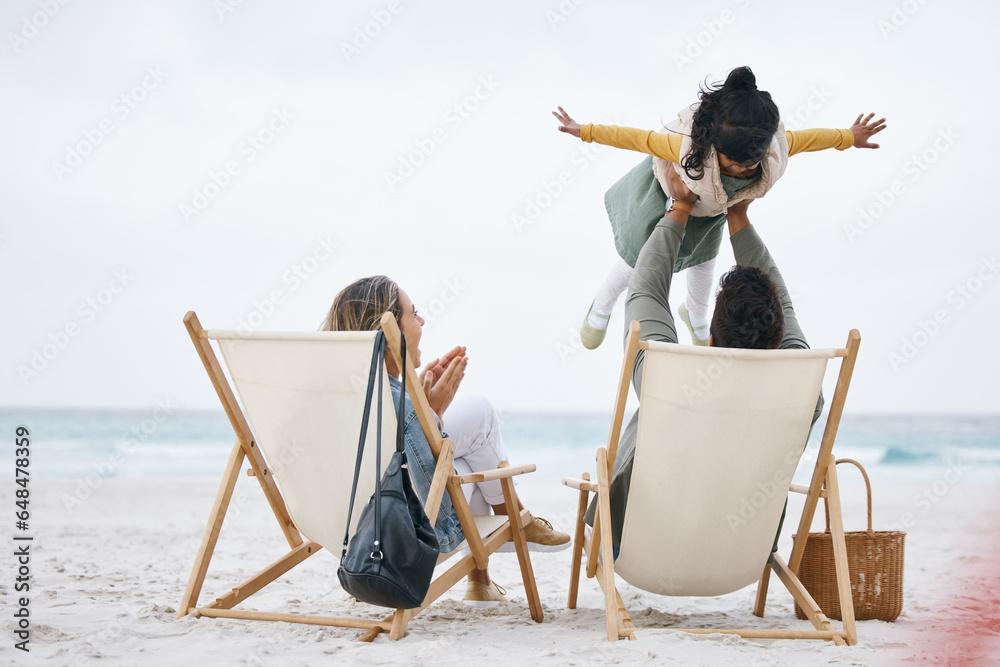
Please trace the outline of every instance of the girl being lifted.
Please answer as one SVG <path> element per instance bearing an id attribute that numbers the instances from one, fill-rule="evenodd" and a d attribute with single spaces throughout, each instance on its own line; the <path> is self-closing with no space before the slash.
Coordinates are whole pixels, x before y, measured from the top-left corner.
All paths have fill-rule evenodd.
<path id="1" fill-rule="evenodd" d="M 700 91 L 700 102 L 682 110 L 660 133 L 622 127 L 578 124 L 560 107 L 553 113 L 562 125 L 557 129 L 587 141 L 643 152 L 651 155 L 615 184 L 604 197 L 620 259 L 597 292 L 581 328 L 582 345 L 592 350 L 602 343 L 614 304 L 628 285 L 638 253 L 667 208 L 668 198 L 672 207 L 691 212 L 686 233 L 674 271 L 687 270 L 687 297 L 678 310 L 696 345 L 708 345 L 708 310 L 714 278 L 714 266 L 726 224 L 726 210 L 739 201 L 763 197 L 783 174 L 790 155 L 827 149 L 879 148 L 868 140 L 886 127 L 885 118 L 872 121 L 874 114 L 860 115 L 849 129 L 814 129 L 786 132 L 770 94 L 757 89 L 754 75 L 748 66 L 732 70 L 724 83 Z M 693 206 L 673 199 L 665 170 L 674 168 L 697 198 Z"/>

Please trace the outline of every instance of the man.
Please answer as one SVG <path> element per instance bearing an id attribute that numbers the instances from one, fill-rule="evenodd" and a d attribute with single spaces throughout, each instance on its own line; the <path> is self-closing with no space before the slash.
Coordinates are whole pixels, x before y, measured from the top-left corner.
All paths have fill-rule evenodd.
<path id="1" fill-rule="evenodd" d="M 727 214 L 730 237 L 737 265 L 721 279 L 711 326 L 710 346 L 755 349 L 807 349 L 808 345 L 799 325 L 782 277 L 763 242 L 749 222 L 747 210 L 751 200 L 745 200 L 729 208 Z M 678 197 L 654 229 L 638 256 L 625 303 L 625 322 L 639 321 L 641 329 L 640 339 L 676 343 L 678 339 L 668 300 L 675 262 L 685 233 L 685 226 L 695 197 L 672 168 L 668 169 L 668 179 Z M 612 541 L 617 555 L 625 513 L 634 456 L 638 418 L 637 410 L 622 433 L 612 476 L 609 499 L 612 519 Z M 640 394 L 645 352 L 641 350 L 636 355 L 632 378 L 636 393 Z M 821 394 L 813 416 L 813 424 L 819 418 L 824 402 Z M 596 499 L 588 511 L 586 519 L 592 526 L 596 505 Z"/>

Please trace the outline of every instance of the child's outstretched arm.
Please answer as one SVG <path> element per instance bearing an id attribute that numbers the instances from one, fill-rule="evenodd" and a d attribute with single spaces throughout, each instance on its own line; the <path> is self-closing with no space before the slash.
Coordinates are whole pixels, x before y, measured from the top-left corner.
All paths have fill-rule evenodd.
<path id="1" fill-rule="evenodd" d="M 879 148 L 879 144 L 873 144 L 868 141 L 871 137 L 886 128 L 885 118 L 873 121 L 874 114 L 860 115 L 848 129 L 828 129 L 816 128 L 803 130 L 787 131 L 786 136 L 789 148 L 789 156 L 805 152 L 811 152 L 829 149 L 845 150 L 853 146 L 859 148 Z"/>
<path id="2" fill-rule="evenodd" d="M 625 127 L 586 124 L 581 125 L 572 119 L 562 107 L 557 107 L 558 111 L 551 112 L 560 122 L 559 130 L 580 138 L 586 142 L 594 142 L 619 148 L 646 153 L 674 163 L 679 163 L 682 138 L 680 134 L 668 134 Z"/>
<path id="3" fill-rule="evenodd" d="M 850 128 L 851 133 L 854 137 L 854 147 L 859 148 L 866 148 L 879 149 L 879 144 L 868 143 L 868 139 L 886 128 L 885 117 L 875 121 L 870 120 L 876 115 L 870 112 L 862 121 L 863 114 L 860 114 Z"/>
<path id="4" fill-rule="evenodd" d="M 581 127 L 579 123 L 575 122 L 561 106 L 557 106 L 557 111 L 553 111 L 552 114 L 559 120 L 561 124 L 558 128 L 559 131 L 571 134 L 573 136 L 580 138 L 581 134 Z"/>

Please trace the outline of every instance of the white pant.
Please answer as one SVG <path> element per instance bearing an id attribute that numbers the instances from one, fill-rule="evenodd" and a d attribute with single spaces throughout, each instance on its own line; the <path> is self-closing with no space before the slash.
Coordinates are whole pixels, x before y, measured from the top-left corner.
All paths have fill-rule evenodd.
<path id="1" fill-rule="evenodd" d="M 712 294 L 716 257 L 702 263 L 688 268 L 686 273 L 687 293 L 685 302 L 693 324 L 696 328 L 711 319 L 708 309 Z M 594 296 L 593 309 L 602 315 L 609 315 L 620 296 L 627 288 L 634 270 L 620 257 Z"/>
<path id="2" fill-rule="evenodd" d="M 455 444 L 454 468 L 459 475 L 496 469 L 501 461 L 508 461 L 500 430 L 498 415 L 490 402 L 482 396 L 456 397 L 445 412 L 443 419 L 443 429 Z M 504 504 L 501 482 L 497 479 L 473 484 L 467 484 L 462 487 L 474 515 L 488 515 L 492 513 L 491 505 Z"/>

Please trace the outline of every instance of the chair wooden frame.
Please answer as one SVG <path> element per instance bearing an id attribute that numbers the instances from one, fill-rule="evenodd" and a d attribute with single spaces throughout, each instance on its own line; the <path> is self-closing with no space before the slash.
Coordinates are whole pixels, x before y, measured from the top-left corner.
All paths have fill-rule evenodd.
<path id="1" fill-rule="evenodd" d="M 838 483 L 833 448 L 860 345 L 860 333 L 851 329 L 845 347 L 836 350 L 835 356 L 843 358 L 825 429 L 809 486 L 791 485 L 790 491 L 805 494 L 805 502 L 790 556 L 787 563 L 776 553 L 770 558 L 759 580 L 753 613 L 763 618 L 770 574 L 772 570 L 805 612 L 813 630 L 796 630 L 673 628 L 668 629 L 699 634 L 721 633 L 738 635 L 745 638 L 792 638 L 829 640 L 839 645 L 855 645 L 857 638 Z M 630 326 L 607 447 L 597 449 L 597 483 L 592 482 L 588 472 L 579 479 L 563 479 L 563 484 L 579 491 L 578 516 L 573 546 L 568 608 L 576 608 L 583 554 L 586 554 L 586 576 L 596 578 L 605 597 L 607 638 L 612 641 L 625 638 L 634 640 L 636 630 L 616 586 L 611 541 L 610 503 L 610 481 L 622 428 L 632 372 L 638 350 L 649 350 L 648 343 L 640 341 L 639 322 L 633 321 Z M 812 522 L 820 498 L 824 499 L 829 511 L 839 598 L 843 618 L 842 629 L 836 629 L 802 584 L 797 575 Z M 598 493 L 598 504 L 592 532 L 585 529 L 584 518 L 591 491 Z"/>
<path id="2" fill-rule="evenodd" d="M 206 617 L 289 622 L 363 629 L 362 641 L 371 641 L 383 631 L 393 639 L 403 638 L 409 621 L 473 570 L 485 568 L 490 555 L 507 542 L 514 542 L 532 620 L 541 623 L 543 615 L 523 530 L 529 511 L 519 511 L 512 476 L 535 471 L 535 464 L 512 466 L 503 461 L 498 469 L 457 475 L 453 467 L 454 442 L 443 438 L 436 424 L 412 363 L 403 364 L 400 355 L 401 333 L 393 316 L 388 312 L 381 318 L 381 326 L 397 367 L 405 368 L 407 388 L 425 435 L 438 462 L 424 509 L 433 525 L 445 492 L 449 493 L 466 537 L 469 552 L 434 579 L 421 606 L 414 609 L 397 609 L 381 620 L 371 620 L 298 614 L 235 610 L 234 607 L 309 557 L 321 550 L 322 546 L 303 537 L 293 523 L 282 496 L 211 344 L 209 332 L 202 328 L 195 312 L 187 312 L 184 323 L 235 432 L 236 436 L 178 612 L 178 619 L 189 614 Z M 247 474 L 257 479 L 289 546 L 289 551 L 251 577 L 208 604 L 198 605 L 198 598 L 245 458 L 250 463 Z M 477 528 L 461 485 L 498 478 L 501 483 L 509 519 L 483 539 Z"/>

